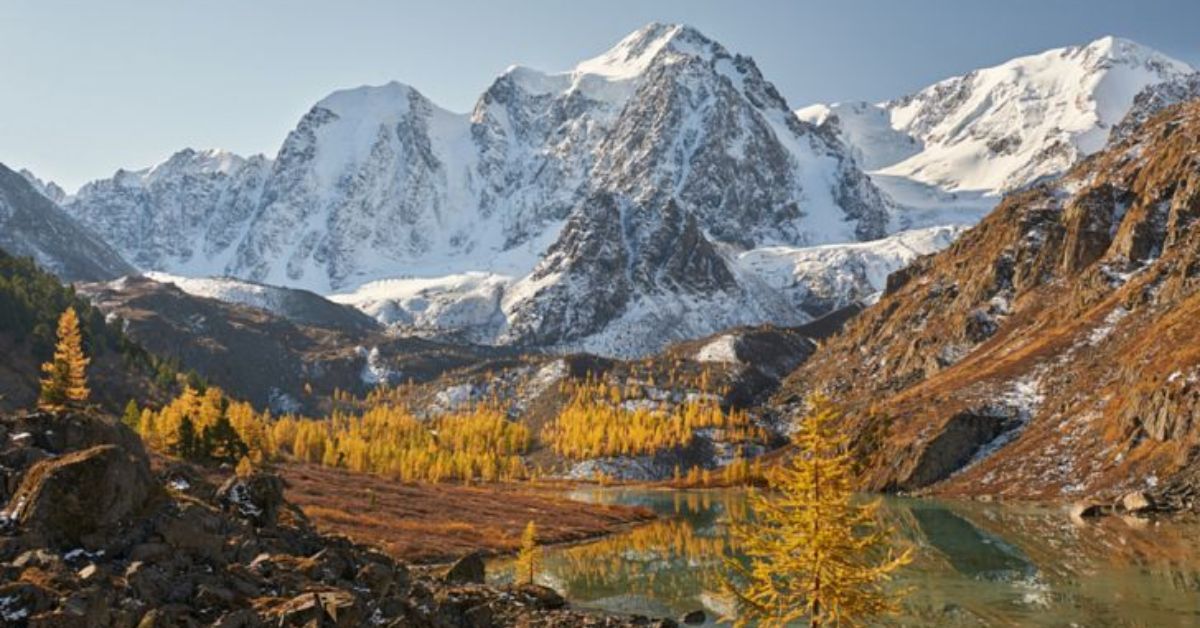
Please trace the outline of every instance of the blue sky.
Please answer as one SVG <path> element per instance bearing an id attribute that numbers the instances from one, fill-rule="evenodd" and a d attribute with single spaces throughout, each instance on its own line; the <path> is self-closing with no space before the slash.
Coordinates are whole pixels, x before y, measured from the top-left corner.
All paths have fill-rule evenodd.
<path id="1" fill-rule="evenodd" d="M 4 0 L 0 5 L 0 162 L 57 180 L 69 189 L 122 168 L 146 167 L 187 146 L 273 154 L 289 129 L 310 105 L 333 89 L 396 79 L 414 86 L 447 109 L 465 112 L 495 76 L 514 63 L 558 71 L 603 50 L 648 21 L 691 23 L 735 52 L 751 55 L 793 106 L 840 100 L 880 100 L 905 94 L 942 78 L 1027 53 L 1113 34 L 1130 38 L 1200 66 L 1200 1 L 948 0 L 726 1 L 543 0 L 519 2 L 444 0 L 424 2 L 269 0 Z"/>

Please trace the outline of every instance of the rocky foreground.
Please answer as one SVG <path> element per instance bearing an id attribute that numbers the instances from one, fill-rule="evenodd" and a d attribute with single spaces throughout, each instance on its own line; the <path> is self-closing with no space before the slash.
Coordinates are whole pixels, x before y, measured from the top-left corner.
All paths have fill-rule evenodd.
<path id="1" fill-rule="evenodd" d="M 276 475 L 260 471 L 213 486 L 184 466 L 169 467 L 155 474 L 139 437 L 115 420 L 86 414 L 37 413 L 0 418 L 0 527 L 0 625 L 45 627 L 94 626 L 353 626 L 474 627 L 503 626 L 667 626 L 674 621 L 587 614 L 569 609 L 561 596 L 544 586 L 485 586 L 483 561 L 476 554 L 460 561 L 444 577 L 417 572 L 372 548 L 316 532 L 300 510 L 283 499 L 284 482 Z"/>

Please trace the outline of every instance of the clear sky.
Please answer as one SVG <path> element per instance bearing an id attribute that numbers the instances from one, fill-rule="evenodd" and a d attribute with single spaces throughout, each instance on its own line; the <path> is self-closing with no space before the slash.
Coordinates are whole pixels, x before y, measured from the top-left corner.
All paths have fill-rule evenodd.
<path id="1" fill-rule="evenodd" d="M 554 72 L 604 50 L 648 21 L 688 22 L 735 52 L 751 55 L 793 106 L 840 100 L 884 100 L 910 92 L 942 78 L 1024 54 L 1113 34 L 1130 38 L 1200 67 L 1200 0 L 916 0 L 734 1 L 532 0 L 521 2 L 446 0 L 419 2 L 349 0 L 0 0 L 0 162 L 58 181 L 69 190 L 90 179 L 108 176 L 118 168 L 148 167 L 184 146 L 274 154 L 286 133 L 314 102 L 334 89 L 398 80 L 414 86 L 445 108 L 466 112 L 494 77 L 514 63 Z"/>

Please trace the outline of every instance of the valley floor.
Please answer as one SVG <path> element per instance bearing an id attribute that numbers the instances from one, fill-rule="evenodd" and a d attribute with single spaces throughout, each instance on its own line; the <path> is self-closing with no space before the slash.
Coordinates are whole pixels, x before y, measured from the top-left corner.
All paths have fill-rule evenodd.
<path id="1" fill-rule="evenodd" d="M 541 544 L 556 544 L 583 540 L 614 532 L 655 517 L 652 511 L 639 507 L 597 505 L 564 498 L 558 487 L 518 484 L 491 484 L 474 487 L 455 484 L 402 483 L 388 478 L 311 465 L 287 464 L 278 469 L 288 484 L 286 499 L 299 506 L 322 532 L 347 535 L 358 542 L 379 546 L 397 559 L 414 563 L 447 562 L 476 550 L 491 554 L 514 552 L 519 548 L 521 534 L 528 521 L 535 521 Z"/>

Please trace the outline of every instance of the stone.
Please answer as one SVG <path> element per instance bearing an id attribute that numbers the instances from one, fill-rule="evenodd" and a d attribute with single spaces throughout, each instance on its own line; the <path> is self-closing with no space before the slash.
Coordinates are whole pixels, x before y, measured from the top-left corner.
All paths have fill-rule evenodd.
<path id="1" fill-rule="evenodd" d="M 31 567 L 36 567 L 44 569 L 51 568 L 61 563 L 62 559 L 57 555 L 42 548 L 38 548 L 24 552 L 12 561 L 11 565 L 21 570 Z"/>
<path id="2" fill-rule="evenodd" d="M 249 609 L 239 609 L 224 614 L 213 624 L 213 628 L 258 628 L 266 625 L 256 613 Z"/>
<path id="3" fill-rule="evenodd" d="M 277 616 L 279 626 L 329 626 L 350 628 L 360 626 L 365 618 L 357 599 L 352 593 L 341 590 L 329 590 L 305 593 L 293 598 L 274 610 L 273 614 Z"/>
<path id="4" fill-rule="evenodd" d="M 205 608 L 218 608 L 227 607 L 233 604 L 236 598 L 235 594 L 228 589 L 220 586 L 205 584 L 200 584 L 196 589 L 195 598 L 196 602 Z"/>
<path id="5" fill-rule="evenodd" d="M 284 481 L 278 476 L 267 473 L 257 472 L 246 477 L 232 476 L 216 491 L 216 499 L 226 510 L 250 522 L 257 527 L 273 527 L 277 522 L 279 513 L 284 504 Z"/>
<path id="6" fill-rule="evenodd" d="M 114 445 L 102 445 L 39 462 L 29 470 L 12 500 L 15 518 L 25 531 L 35 534 L 49 545 L 62 548 L 97 545 L 94 535 L 108 532 L 140 510 L 151 495 L 154 485 L 148 464 L 145 460 Z"/>
<path id="7" fill-rule="evenodd" d="M 126 568 L 125 577 L 127 585 L 135 597 L 152 607 L 159 606 L 168 595 L 169 578 L 163 570 L 155 566 L 140 562 L 133 562 Z"/>
<path id="8" fill-rule="evenodd" d="M 679 620 L 679 624 L 692 625 L 700 625 L 706 623 L 707 616 L 704 610 L 694 610 L 683 615 Z"/>
<path id="9" fill-rule="evenodd" d="M 394 570 L 384 564 L 371 562 L 360 568 L 354 578 L 355 583 L 366 587 L 374 598 L 383 598 L 391 591 L 394 579 Z"/>
<path id="10" fill-rule="evenodd" d="M 150 563 L 154 563 L 164 559 L 171 555 L 172 551 L 170 547 L 166 543 L 152 542 L 135 545 L 129 552 L 129 559 L 132 561 L 138 561 Z"/>
<path id="11" fill-rule="evenodd" d="M 519 597 L 523 602 L 532 607 L 539 610 L 554 610 L 566 607 L 566 600 L 558 592 L 551 588 L 535 584 L 525 584 L 519 586 L 516 591 Z"/>
<path id="12" fill-rule="evenodd" d="M 181 551 L 198 556 L 210 562 L 223 563 L 224 537 L 219 533 L 220 523 L 219 519 L 205 509 L 197 505 L 189 504 L 180 510 L 179 514 L 162 522 L 159 527 L 159 531 L 167 545 L 174 551 Z"/>
<path id="13" fill-rule="evenodd" d="M 12 617 L 31 617 L 51 609 L 56 605 L 57 596 L 54 591 L 35 584 L 24 582 L 8 583 L 0 586 L 0 615 Z"/>
<path id="14" fill-rule="evenodd" d="M 95 583 L 103 580 L 107 578 L 107 570 L 103 567 L 95 563 L 90 563 L 80 569 L 77 573 L 78 578 L 85 583 Z"/>
<path id="15" fill-rule="evenodd" d="M 483 584 L 486 580 L 486 568 L 482 552 L 472 552 L 455 562 L 445 576 L 444 581 L 449 584 Z"/>
<path id="16" fill-rule="evenodd" d="M 303 572 L 312 578 L 331 583 L 341 580 L 350 580 L 354 576 L 353 561 L 338 547 L 326 547 L 304 561 L 302 567 Z"/>
<path id="17" fill-rule="evenodd" d="M 1152 511 L 1155 506 L 1149 495 L 1141 491 L 1132 491 L 1123 495 L 1119 501 L 1119 508 L 1125 512 L 1131 514 L 1140 514 Z"/>

